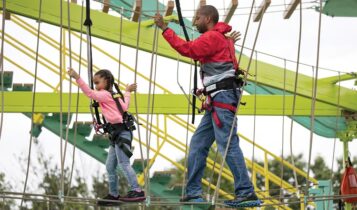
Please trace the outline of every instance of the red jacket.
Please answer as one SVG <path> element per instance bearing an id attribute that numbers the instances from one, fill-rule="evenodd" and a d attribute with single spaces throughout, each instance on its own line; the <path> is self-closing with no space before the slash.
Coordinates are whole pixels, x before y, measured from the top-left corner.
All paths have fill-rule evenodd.
<path id="1" fill-rule="evenodd" d="M 220 63 L 225 62 L 234 63 L 235 68 L 236 66 L 234 46 L 233 40 L 225 38 L 224 34 L 231 31 L 232 27 L 227 24 L 222 22 L 218 22 L 214 27 L 214 28 L 204 33 L 199 37 L 192 41 L 186 41 L 177 36 L 172 29 L 167 29 L 163 34 L 164 37 L 172 47 L 182 55 L 200 61 L 201 65 L 209 63 Z"/>

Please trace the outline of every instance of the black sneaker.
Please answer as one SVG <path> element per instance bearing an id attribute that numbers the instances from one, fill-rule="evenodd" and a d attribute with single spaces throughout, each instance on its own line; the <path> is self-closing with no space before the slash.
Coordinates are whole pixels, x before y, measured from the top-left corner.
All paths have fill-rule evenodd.
<path id="1" fill-rule="evenodd" d="M 257 197 L 255 193 L 251 193 L 244 197 L 237 197 L 233 200 L 230 200 L 224 201 L 224 204 L 229 206 L 232 207 L 257 207 L 261 205 L 262 203 L 262 201 Z"/>
<path id="2" fill-rule="evenodd" d="M 97 205 L 106 206 L 120 205 L 119 204 L 119 200 L 120 196 L 119 195 L 116 197 L 109 194 L 108 195 L 97 201 Z"/>
<path id="3" fill-rule="evenodd" d="M 190 202 L 201 203 L 206 201 L 200 196 L 186 196 L 182 198 L 181 197 L 180 202 L 186 202 L 188 203 Z"/>
<path id="4" fill-rule="evenodd" d="M 145 200 L 146 199 L 144 190 L 139 192 L 134 190 L 133 191 L 129 191 L 126 196 L 124 196 L 119 198 L 120 201 L 129 202 L 140 202 Z"/>

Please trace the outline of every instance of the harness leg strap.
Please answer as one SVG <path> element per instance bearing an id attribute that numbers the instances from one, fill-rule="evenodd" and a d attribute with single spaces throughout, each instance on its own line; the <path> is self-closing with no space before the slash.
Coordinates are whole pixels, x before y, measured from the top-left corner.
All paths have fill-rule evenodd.
<path id="1" fill-rule="evenodd" d="M 119 137 L 121 138 L 117 139 L 119 140 L 118 143 L 119 148 L 121 148 L 124 153 L 128 156 L 129 159 L 133 154 L 130 149 L 128 149 L 124 144 L 128 145 L 129 147 L 130 148 L 131 148 L 131 141 L 127 139 Z"/>

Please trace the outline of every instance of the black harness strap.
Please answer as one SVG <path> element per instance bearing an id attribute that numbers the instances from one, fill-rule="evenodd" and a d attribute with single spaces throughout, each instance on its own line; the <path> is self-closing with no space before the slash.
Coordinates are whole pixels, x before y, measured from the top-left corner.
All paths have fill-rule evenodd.
<path id="1" fill-rule="evenodd" d="M 94 89 L 93 80 L 93 70 L 92 51 L 91 32 L 92 20 L 91 22 L 90 13 L 90 0 L 86 0 L 86 18 L 84 24 L 86 26 L 87 32 L 87 52 L 88 68 L 88 72 L 89 76 L 90 84 L 91 89 Z M 95 112 L 95 121 L 100 125 L 102 125 L 102 123 L 100 119 L 100 116 L 98 108 L 99 108 L 99 105 L 97 101 L 93 100 L 92 104 L 90 105 L 94 108 Z M 103 120 L 105 124 L 105 119 L 103 115 Z"/>
<path id="2" fill-rule="evenodd" d="M 126 130 L 125 126 L 123 123 L 113 124 L 108 123 L 107 125 L 110 136 L 110 141 L 112 146 L 115 147 L 115 145 L 118 145 L 119 149 L 120 147 L 124 153 L 130 158 L 133 154 L 130 149 L 131 149 L 131 140 L 121 137 L 120 138 L 120 133 L 124 130 Z M 125 144 L 129 146 L 129 148 L 125 146 Z"/>
<path id="3" fill-rule="evenodd" d="M 180 2 L 179 0 L 175 0 L 175 2 L 177 10 L 179 22 L 183 30 L 185 37 L 186 41 L 190 41 L 187 30 L 186 31 L 185 23 L 184 23 L 181 11 Z M 195 94 L 192 94 L 192 124 L 194 124 L 195 118 L 196 101 L 196 97 Z M 196 60 L 194 61 L 195 65 L 194 76 L 193 93 L 196 93 L 197 89 L 197 62 Z"/>

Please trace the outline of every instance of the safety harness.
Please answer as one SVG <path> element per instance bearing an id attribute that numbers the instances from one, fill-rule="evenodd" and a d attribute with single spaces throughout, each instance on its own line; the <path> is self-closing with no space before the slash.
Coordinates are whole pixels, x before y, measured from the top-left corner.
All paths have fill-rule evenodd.
<path id="1" fill-rule="evenodd" d="M 223 126 L 215 109 L 216 108 L 226 109 L 230 111 L 234 114 L 236 114 L 237 108 L 237 104 L 235 103 L 232 104 L 214 101 L 212 99 L 211 95 L 217 91 L 226 90 L 233 90 L 234 95 L 237 96 L 237 89 L 242 87 L 245 84 L 241 75 L 244 75 L 244 73 L 239 67 L 235 55 L 235 51 L 233 41 L 228 39 L 225 37 L 228 43 L 228 47 L 235 71 L 235 76 L 228 78 L 222 80 L 218 82 L 207 86 L 203 88 L 203 93 L 206 97 L 206 100 L 202 104 L 202 110 L 210 111 L 212 112 L 212 116 L 214 120 L 216 125 L 220 128 Z M 202 72 L 201 77 L 203 81 L 203 74 Z"/>
<path id="2" fill-rule="evenodd" d="M 135 120 L 131 114 L 123 110 L 123 109 L 118 99 L 122 96 L 120 94 L 116 94 L 112 91 L 111 95 L 117 106 L 117 107 L 123 118 L 123 123 L 117 123 L 113 124 L 109 123 L 104 123 L 102 127 L 105 132 L 109 134 L 109 136 L 110 142 L 112 146 L 118 145 L 118 147 L 122 149 L 122 150 L 129 158 L 133 155 L 131 151 L 131 141 L 132 140 L 121 137 L 120 134 L 121 132 L 126 130 L 128 131 L 132 131 L 136 129 L 134 123 Z M 129 146 L 129 148 L 125 145 L 125 144 Z"/>

